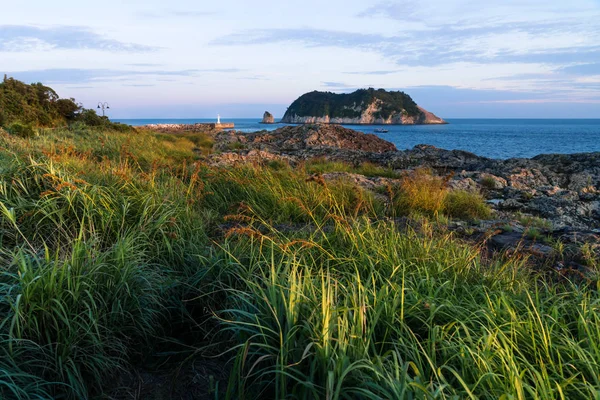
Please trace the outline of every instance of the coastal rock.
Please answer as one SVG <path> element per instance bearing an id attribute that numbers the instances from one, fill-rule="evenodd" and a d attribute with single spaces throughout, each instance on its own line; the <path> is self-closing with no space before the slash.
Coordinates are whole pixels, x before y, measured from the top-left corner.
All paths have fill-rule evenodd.
<path id="1" fill-rule="evenodd" d="M 375 135 L 359 132 L 336 125 L 305 125 L 301 126 L 291 126 L 283 127 L 271 132 L 263 131 L 244 135 L 246 141 L 251 148 L 260 148 L 266 150 L 291 154 L 304 158 L 321 150 L 326 150 L 323 154 L 333 153 L 335 149 L 357 151 L 373 153 L 383 153 L 397 150 L 395 145 L 380 138 Z"/>
<path id="2" fill-rule="evenodd" d="M 379 124 L 383 125 L 394 124 L 446 124 L 444 120 L 418 106 L 409 95 L 403 92 L 389 91 L 382 89 L 376 90 L 371 88 L 358 90 L 352 93 L 337 94 L 329 92 L 322 92 L 314 91 L 303 95 L 291 104 L 282 119 L 282 123 L 303 124 L 323 123 L 328 124 Z"/>
<path id="3" fill-rule="evenodd" d="M 244 153 L 228 151 L 218 154 L 214 154 L 210 156 L 213 165 L 222 166 L 228 166 L 238 164 L 243 164 L 251 162 L 262 163 L 273 161 L 279 161 L 292 163 L 294 161 L 288 157 L 287 157 L 260 150 L 251 150 L 250 152 Z"/>
<path id="4" fill-rule="evenodd" d="M 527 253 L 539 258 L 546 259 L 554 256 L 555 250 L 551 247 L 534 241 L 526 237 L 523 233 L 515 232 L 505 232 L 492 236 L 489 243 L 492 248 L 497 250 L 523 253 Z"/>
<path id="5" fill-rule="evenodd" d="M 228 154 L 223 156 L 231 161 L 251 158 L 260 160 L 281 159 L 292 164 L 319 157 L 334 161 L 340 161 L 353 165 L 359 165 L 366 162 L 392 169 L 398 172 L 422 168 L 430 169 L 434 173 L 447 178 L 449 188 L 482 192 L 499 214 L 507 217 L 517 212 L 524 212 L 547 219 L 556 227 L 573 227 L 579 229 L 600 229 L 600 153 L 590 153 L 566 155 L 543 155 L 528 159 L 516 159 L 500 160 L 485 158 L 465 151 L 440 149 L 429 145 L 418 145 L 408 150 L 398 151 L 394 145 L 376 136 L 359 132 L 336 125 L 317 124 L 283 127 L 271 132 L 265 131 L 246 133 L 232 131 L 216 133 L 214 150 Z M 349 180 L 365 188 L 372 188 L 374 180 L 348 176 Z M 215 163 L 220 155 L 213 155 Z"/>
<path id="6" fill-rule="evenodd" d="M 508 184 L 507 180 L 503 178 L 496 176 L 492 174 L 482 173 L 484 174 L 480 174 L 479 181 L 486 189 L 497 190 L 501 190 L 505 188 Z"/>
<path id="7" fill-rule="evenodd" d="M 273 115 L 267 111 L 264 112 L 263 118 L 261 122 L 263 124 L 273 124 L 275 123 L 275 119 Z"/>
<path id="8" fill-rule="evenodd" d="M 478 190 L 478 187 L 476 183 L 473 179 L 469 178 L 464 178 L 462 179 L 455 179 L 448 181 L 448 185 L 451 189 L 458 190 L 470 191 L 474 191 Z"/>
<path id="9" fill-rule="evenodd" d="M 525 206 L 521 203 L 518 201 L 514 199 L 508 199 L 499 203 L 499 208 L 505 210 L 522 210 Z"/>
<path id="10" fill-rule="evenodd" d="M 528 189 L 537 187 L 541 186 L 545 186 L 549 184 L 548 179 L 537 169 L 520 169 L 519 171 L 509 176 L 508 179 L 510 186 L 519 189 Z"/>

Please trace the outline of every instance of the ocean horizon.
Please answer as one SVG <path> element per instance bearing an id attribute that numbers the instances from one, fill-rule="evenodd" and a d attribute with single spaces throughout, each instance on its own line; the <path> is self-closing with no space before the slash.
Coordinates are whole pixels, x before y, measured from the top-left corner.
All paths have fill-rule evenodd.
<path id="1" fill-rule="evenodd" d="M 409 149 L 420 144 L 426 144 L 450 150 L 462 150 L 471 152 L 481 156 L 498 159 L 519 158 L 529 158 L 542 154 L 568 154 L 600 151 L 600 119 L 558 119 L 488 118 L 484 119 L 453 118 L 447 119 L 448 125 L 343 125 L 349 128 L 366 133 L 374 134 L 395 144 L 399 150 Z M 141 126 L 151 124 L 187 124 L 216 122 L 216 118 L 147 118 L 145 119 L 114 119 L 114 121 L 135 126 Z M 222 118 L 222 122 L 234 122 L 236 131 L 249 132 L 264 130 L 273 130 L 290 124 L 260 124 L 261 118 Z M 388 129 L 388 133 L 379 133 L 374 130 L 380 128 Z"/>

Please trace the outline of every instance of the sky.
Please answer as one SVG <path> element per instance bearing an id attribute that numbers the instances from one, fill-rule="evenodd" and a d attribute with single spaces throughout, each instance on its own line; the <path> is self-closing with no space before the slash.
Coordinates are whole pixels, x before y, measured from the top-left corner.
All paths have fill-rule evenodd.
<path id="1" fill-rule="evenodd" d="M 3 2 L 0 14 L 0 72 L 29 83 L 41 82 L 54 88 L 61 97 L 71 97 L 92 109 L 100 101 L 110 103 L 110 118 L 213 118 L 219 112 L 223 118 L 259 118 L 267 110 L 279 118 L 296 97 L 313 90 L 344 92 L 370 87 L 407 91 L 418 104 L 444 118 L 600 118 L 600 0 L 440 0 L 406 1 L 352 0 L 254 1 L 234 0 L 209 1 L 199 0 L 105 0 L 94 2 L 87 0 L 27 0 Z"/>

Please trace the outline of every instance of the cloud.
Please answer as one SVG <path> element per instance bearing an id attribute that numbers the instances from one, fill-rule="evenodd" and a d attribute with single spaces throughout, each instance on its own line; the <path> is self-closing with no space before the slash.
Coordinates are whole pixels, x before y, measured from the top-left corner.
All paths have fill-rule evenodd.
<path id="1" fill-rule="evenodd" d="M 392 74 L 400 72 L 400 70 L 380 70 L 376 71 L 362 71 L 344 72 L 344 74 L 357 75 L 380 75 L 378 76 Z"/>
<path id="2" fill-rule="evenodd" d="M 548 110 L 556 108 L 556 117 L 570 115 L 563 112 L 558 105 L 564 105 L 565 110 L 569 109 L 572 113 L 570 117 L 580 118 L 586 116 L 590 118 L 600 118 L 600 107 L 594 112 L 592 105 L 600 104 L 600 93 L 596 91 L 584 92 L 572 92 L 572 88 L 563 89 L 552 87 L 547 87 L 543 89 L 515 90 L 503 90 L 468 88 L 463 88 L 444 85 L 432 85 L 430 86 L 418 86 L 399 88 L 398 89 L 406 92 L 420 105 L 433 112 L 438 112 L 443 115 L 462 116 L 477 116 L 477 110 L 481 109 L 490 114 L 479 116 L 483 118 L 493 115 L 494 105 L 499 106 L 496 116 L 502 116 L 500 105 L 512 105 L 507 109 L 508 115 L 523 117 L 534 117 L 534 114 L 527 114 L 533 110 L 540 115 L 544 115 L 543 108 L 545 106 L 549 107 Z M 586 105 L 579 111 L 575 110 L 577 105 Z M 545 115 L 555 115 L 550 112 Z M 518 109 L 519 105 L 525 108 Z"/>
<path id="3" fill-rule="evenodd" d="M 381 18 L 404 19 L 414 17 L 418 11 L 417 3 L 413 1 L 403 0 L 399 0 L 395 1 L 391 1 L 381 2 L 364 10 L 357 15 L 358 17 L 367 18 Z"/>
<path id="4" fill-rule="evenodd" d="M 486 81 L 506 81 L 525 80 L 529 81 L 536 80 L 555 80 L 557 76 L 553 71 L 549 73 L 520 73 L 511 75 L 494 77 L 486 78 L 482 80 Z"/>
<path id="5" fill-rule="evenodd" d="M 76 84 L 109 81 L 123 81 L 132 80 L 137 77 L 153 77 L 171 78 L 199 76 L 204 73 L 235 73 L 243 70 L 233 68 L 211 69 L 171 70 L 123 70 L 101 69 L 74 69 L 53 69 L 7 72 L 7 75 L 16 79 L 26 82 L 42 82 L 46 84 Z"/>
<path id="6" fill-rule="evenodd" d="M 495 53 L 495 59 L 501 60 L 505 62 L 517 62 L 540 63 L 556 65 L 563 65 L 577 63 L 593 63 L 600 59 L 600 46 L 594 45 L 590 46 L 579 46 L 552 48 L 540 51 L 532 51 L 524 53 L 516 53 L 507 51 Z"/>
<path id="7" fill-rule="evenodd" d="M 438 102 L 451 101 L 462 103 L 473 103 L 495 101 L 518 101 L 536 99 L 543 99 L 548 92 L 530 91 L 520 91 L 470 88 L 463 88 L 447 85 L 421 85 L 417 86 L 399 88 L 398 90 L 406 91 L 416 100 L 421 97 L 427 99 L 428 102 L 434 100 Z"/>
<path id="8" fill-rule="evenodd" d="M 583 64 L 565 67 L 558 71 L 566 74 L 582 76 L 595 75 L 600 75 L 600 63 L 591 63 L 587 64 Z M 600 50 L 598 55 L 598 59 L 600 59 Z"/>
<path id="9" fill-rule="evenodd" d="M 243 76 L 236 79 L 242 80 L 246 80 L 263 81 L 272 80 L 266 76 L 256 74 L 258 75 L 256 75 Z"/>
<path id="10" fill-rule="evenodd" d="M 573 65 L 565 67 L 558 67 L 551 71 L 546 73 L 524 73 L 495 77 L 484 79 L 484 81 L 491 81 L 504 82 L 509 81 L 518 82 L 521 86 L 524 82 L 529 87 L 538 88 L 544 91 L 549 87 L 557 91 L 569 91 L 573 94 L 581 94 L 587 91 L 597 91 L 600 87 L 600 80 L 594 80 L 595 75 L 600 77 L 600 63 L 593 63 L 591 64 L 585 64 Z"/>
<path id="11" fill-rule="evenodd" d="M 159 12 L 153 11 L 143 11 L 136 14 L 141 17 L 157 19 L 158 18 L 166 18 L 170 17 L 179 18 L 194 18 L 210 16 L 216 15 L 216 12 L 212 11 L 208 11 L 174 10 L 164 10 Z"/>
<path id="12" fill-rule="evenodd" d="M 344 83 L 338 82 L 321 82 L 321 86 L 329 88 L 338 88 L 336 89 L 344 88 L 348 88 L 348 85 Z"/>
<path id="13" fill-rule="evenodd" d="M 205 72 L 225 73 L 234 73 L 246 71 L 244 69 L 236 68 L 214 68 L 212 69 L 206 69 L 198 70 L 196 71 Z"/>
<path id="14" fill-rule="evenodd" d="M 127 66 L 146 67 L 156 67 L 161 66 L 164 64 L 152 63 L 129 63 L 131 64 L 126 64 Z"/>
<path id="15" fill-rule="evenodd" d="M 114 52 L 148 52 L 157 50 L 157 47 L 150 46 L 139 44 L 123 42 L 117 40 L 111 39 L 99 34 L 86 27 L 74 26 L 63 26 L 43 28 L 34 26 L 20 25 L 0 25 L 0 52 L 22 52 L 38 50 L 48 50 L 63 49 L 72 50 L 89 49 Z"/>
<path id="16" fill-rule="evenodd" d="M 376 53 L 388 60 L 403 66 L 437 66 L 461 62 L 485 64 L 498 63 L 541 63 L 565 66 L 570 63 L 593 63 L 600 58 L 600 31 L 597 24 L 600 14 L 597 10 L 588 12 L 584 15 L 566 12 L 560 15 L 556 9 L 548 17 L 544 14 L 521 14 L 504 10 L 504 14 L 496 10 L 496 17 L 477 18 L 480 13 L 457 9 L 442 22 L 435 22 L 436 13 L 430 18 L 425 18 L 422 23 L 405 24 L 390 20 L 388 34 L 307 28 L 262 29 L 240 31 L 212 40 L 211 45 L 228 46 L 241 46 L 286 43 L 293 43 L 307 48 L 328 47 Z M 358 14 L 365 18 L 384 16 L 395 19 L 405 18 L 408 12 L 416 7 L 405 1 L 380 3 Z M 514 2 L 506 6 L 510 10 L 521 10 Z M 529 9 L 540 5 L 531 0 L 527 2 Z M 419 9 L 419 13 L 426 13 L 426 9 Z"/>
<path id="17" fill-rule="evenodd" d="M 393 40 L 394 38 L 387 39 L 381 35 L 317 29 L 295 29 L 271 29 L 253 30 L 245 31 L 224 36 L 216 39 L 211 42 L 212 45 L 220 45 L 224 46 L 262 44 L 288 42 L 297 42 L 303 44 L 308 47 L 339 47 L 346 48 L 372 46 L 377 46 L 388 40 Z"/>

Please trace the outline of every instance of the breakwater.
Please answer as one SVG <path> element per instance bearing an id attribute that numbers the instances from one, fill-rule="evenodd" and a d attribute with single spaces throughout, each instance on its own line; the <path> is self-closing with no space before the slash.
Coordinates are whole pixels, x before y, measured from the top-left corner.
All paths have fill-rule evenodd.
<path id="1" fill-rule="evenodd" d="M 235 123 L 195 123 L 193 124 L 152 124 L 144 125 L 145 128 L 151 129 L 156 131 L 172 133 L 183 132 L 201 132 L 218 131 L 228 129 L 235 129 Z"/>

